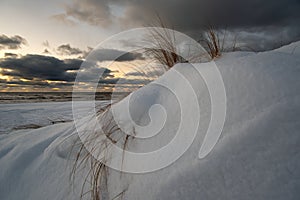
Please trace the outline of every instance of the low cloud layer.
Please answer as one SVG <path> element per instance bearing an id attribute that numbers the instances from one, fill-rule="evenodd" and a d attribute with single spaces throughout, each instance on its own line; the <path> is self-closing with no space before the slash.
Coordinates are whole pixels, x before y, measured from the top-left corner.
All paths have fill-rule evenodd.
<path id="1" fill-rule="evenodd" d="M 3 49 L 17 49 L 21 48 L 22 45 L 26 45 L 27 43 L 26 39 L 18 35 L 12 36 L 10 37 L 3 34 L 4 35 L 0 35 L 0 50 Z"/>
<path id="2" fill-rule="evenodd" d="M 16 54 L 10 53 L 5 53 L 5 59 L 0 60 L 1 74 L 16 77 L 18 77 L 30 80 L 36 79 L 43 80 L 58 81 L 62 81 L 73 82 L 75 79 L 76 71 L 79 70 L 83 62 L 83 59 L 61 59 L 51 56 L 40 55 L 34 54 L 29 54 L 25 56 L 20 57 Z M 94 76 L 95 73 L 99 74 L 101 69 L 102 78 L 113 77 L 112 71 L 108 69 L 103 69 L 98 67 L 95 63 L 105 61 L 116 61 L 120 62 L 125 61 L 132 61 L 138 59 L 144 59 L 140 53 L 134 53 L 121 51 L 113 49 L 99 49 L 91 52 L 85 65 L 88 65 L 87 72 L 83 75 L 87 76 L 85 80 L 89 80 L 90 76 Z M 66 54 L 71 55 L 75 55 L 80 54 L 85 52 L 77 48 L 73 48 L 68 44 L 59 46 L 58 49 Z"/>
<path id="3" fill-rule="evenodd" d="M 90 62 L 86 61 L 83 65 L 83 60 L 79 59 L 59 59 L 55 57 L 42 55 L 30 54 L 22 57 L 22 56 L 10 53 L 5 53 L 6 57 L 0 60 L 1 75 L 12 77 L 8 79 L 0 79 L 0 85 L 2 89 L 9 85 L 12 87 L 35 87 L 39 88 L 43 87 L 48 88 L 66 88 L 72 89 L 71 87 L 74 83 L 77 73 L 81 66 L 85 66 L 85 70 L 81 71 L 80 76 L 80 80 L 86 84 L 98 82 L 100 85 L 112 87 L 114 84 L 123 85 L 129 88 L 135 85 L 140 85 L 147 82 L 142 79 L 130 79 L 115 77 L 114 74 L 116 72 L 109 69 L 99 67 L 94 60 Z M 100 51 L 96 51 L 95 58 L 99 61 L 104 61 L 113 59 L 113 56 L 120 56 L 117 52 L 124 56 L 118 57 L 118 61 L 133 60 L 139 57 L 141 55 L 136 55 L 132 53 L 114 50 L 104 49 Z M 104 52 L 106 56 L 103 57 Z M 98 79 L 101 74 L 100 80 Z"/>
<path id="4" fill-rule="evenodd" d="M 88 59 L 92 60 L 101 61 L 116 61 L 121 62 L 137 60 L 143 60 L 144 58 L 142 54 L 141 53 L 131 52 L 126 52 L 114 49 L 96 49 L 92 51 L 91 51 L 89 55 L 88 54 Z"/>
<path id="5" fill-rule="evenodd" d="M 82 60 L 74 59 L 61 60 L 57 58 L 48 56 L 38 55 L 29 54 L 20 58 L 6 58 L 0 62 L 0 67 L 4 69 L 9 69 L 9 71 L 1 71 L 2 74 L 31 80 L 35 79 L 57 81 L 72 81 L 75 79 L 75 75 L 67 72 L 69 70 L 77 70 L 81 67 Z"/>
<path id="6" fill-rule="evenodd" d="M 142 54 L 141 53 L 133 52 L 128 52 L 122 51 L 115 49 L 94 49 L 90 47 L 89 46 L 87 50 L 82 50 L 78 48 L 74 47 L 73 47 L 69 44 L 63 44 L 59 46 L 58 46 L 56 50 L 57 54 L 67 56 L 78 56 L 81 58 L 87 58 L 90 60 L 102 62 L 103 61 L 116 61 L 121 62 L 137 60 L 143 60 L 144 58 Z"/>
<path id="7" fill-rule="evenodd" d="M 15 58 L 18 57 L 18 54 L 17 54 L 6 52 L 4 55 L 4 57 L 11 57 Z"/>

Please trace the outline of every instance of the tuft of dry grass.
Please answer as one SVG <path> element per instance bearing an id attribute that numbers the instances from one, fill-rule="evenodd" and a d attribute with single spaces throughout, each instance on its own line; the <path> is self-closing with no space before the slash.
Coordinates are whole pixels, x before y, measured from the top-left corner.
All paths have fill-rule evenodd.
<path id="1" fill-rule="evenodd" d="M 219 58 L 224 50 L 224 46 L 225 38 L 226 34 L 223 34 L 223 38 L 221 42 L 220 35 L 216 29 L 212 26 L 210 25 L 205 32 L 202 40 L 200 40 L 201 42 L 205 44 L 206 49 L 211 59 Z"/>
<path id="2" fill-rule="evenodd" d="M 77 172 L 88 169 L 83 182 L 81 189 L 80 198 L 82 199 L 89 195 L 91 200 L 101 200 L 102 198 L 107 196 L 107 179 L 109 171 L 105 163 L 111 158 L 110 149 L 112 146 L 112 144 L 121 146 L 125 150 L 127 146 L 129 141 L 133 136 L 128 135 L 122 132 L 114 120 L 113 116 L 111 112 L 111 108 L 112 104 L 109 104 L 98 110 L 97 116 L 101 125 L 101 131 L 95 128 L 95 132 L 87 132 L 88 137 L 83 141 L 78 139 L 74 145 L 73 144 L 73 149 L 76 150 L 75 156 L 75 160 L 71 172 L 71 183 L 74 183 Z M 124 193 L 126 189 L 123 190 L 118 196 L 113 198 L 120 198 Z M 100 141 L 99 138 L 103 138 Z"/>
<path id="3" fill-rule="evenodd" d="M 180 63 L 187 62 L 185 59 L 180 56 L 178 50 L 176 46 L 176 40 L 175 33 L 171 31 L 169 31 L 168 27 L 164 21 L 158 16 L 157 17 L 157 27 L 161 27 L 159 28 L 155 28 L 155 26 L 150 30 L 148 38 L 149 38 L 149 42 L 153 43 L 153 48 L 145 48 L 145 54 L 151 57 L 159 63 L 166 67 L 165 70 L 167 70 L 174 66 L 176 63 Z"/>

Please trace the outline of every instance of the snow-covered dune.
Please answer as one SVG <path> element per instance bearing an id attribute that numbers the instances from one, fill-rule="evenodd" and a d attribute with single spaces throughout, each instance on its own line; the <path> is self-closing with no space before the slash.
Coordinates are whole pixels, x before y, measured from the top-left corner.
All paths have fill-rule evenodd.
<path id="1" fill-rule="evenodd" d="M 195 70 L 187 64 L 178 64 L 173 68 L 184 76 L 192 84 L 201 112 L 198 132 L 192 145 L 175 163 L 158 171 L 142 174 L 121 174 L 113 170 L 109 173 L 108 182 L 108 192 L 111 199 L 126 189 L 123 199 L 185 199 L 189 200 L 198 199 L 214 200 L 219 199 L 276 199 L 293 200 L 300 199 L 300 119 L 300 58 L 295 54 L 285 52 L 291 48 L 282 49 L 260 53 L 237 52 L 225 54 L 215 62 L 223 78 L 227 99 L 227 111 L 225 124 L 220 139 L 210 154 L 203 159 L 198 159 L 199 150 L 206 132 L 211 115 L 211 103 L 205 82 Z M 80 188 L 82 181 L 79 176 L 75 188 L 71 187 L 68 178 L 73 161 L 69 159 L 70 147 L 73 139 L 72 134 L 76 136 L 76 132 L 73 123 L 69 122 L 27 131 L 16 131 L 6 135 L 0 135 L 0 199 L 18 200 L 63 199 L 79 199 Z M 125 130 L 133 129 L 131 124 L 126 123 L 126 117 L 120 113 L 129 98 L 134 103 L 130 106 L 132 117 L 141 126 L 148 124 L 150 119 L 148 113 L 150 106 L 160 103 L 170 113 L 159 135 L 151 138 L 147 142 L 140 140 L 130 142 L 128 148 L 134 150 L 140 150 L 145 152 L 162 147 L 168 143 L 178 128 L 179 104 L 173 93 L 164 88 L 152 83 L 140 89 L 126 99 L 116 105 L 116 115 L 121 118 Z M 158 83 L 172 83 L 173 87 L 184 94 L 185 89 L 179 80 L 173 80 L 168 72 L 155 82 Z M 182 109 L 193 110 L 191 99 L 187 95 Z M 152 116 L 159 118 L 164 114 L 154 110 Z M 142 128 L 136 128 L 137 135 L 144 134 Z M 202 68 L 208 64 L 195 64 L 195 68 Z M 161 161 L 153 160 L 149 165 Z M 189 121 L 195 120 L 191 114 Z"/>
<path id="2" fill-rule="evenodd" d="M 286 53 L 291 54 L 296 56 L 298 55 L 299 57 L 300 53 L 300 41 L 296 42 L 294 42 L 290 44 L 277 49 L 275 51 Z"/>

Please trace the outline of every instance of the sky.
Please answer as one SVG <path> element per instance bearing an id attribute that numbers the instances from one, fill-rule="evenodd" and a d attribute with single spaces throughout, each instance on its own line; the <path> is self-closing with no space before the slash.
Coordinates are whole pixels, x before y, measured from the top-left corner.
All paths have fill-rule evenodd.
<path id="1" fill-rule="evenodd" d="M 300 40 L 300 0 L 294 0 L 152 0 L 54 0 L 50 1 L 42 0 L 0 0 L 0 91 L 71 91 L 76 74 L 86 55 L 102 41 L 114 34 L 133 28 L 155 25 L 155 17 L 160 16 L 174 29 L 187 34 L 197 40 L 201 38 L 202 31 L 209 25 L 221 30 L 226 30 L 226 39 L 228 43 L 235 42 L 243 50 L 262 51 L 276 48 L 285 44 Z M 144 57 L 138 53 L 124 52 L 124 56 L 115 62 L 111 69 L 104 69 L 105 75 L 99 83 L 104 90 L 110 90 L 116 81 L 128 79 L 127 88 L 143 85 L 141 74 L 128 70 L 130 65 L 143 65 Z M 103 62 L 110 61 L 110 57 L 122 53 L 115 47 L 101 50 L 100 54 L 106 58 Z"/>

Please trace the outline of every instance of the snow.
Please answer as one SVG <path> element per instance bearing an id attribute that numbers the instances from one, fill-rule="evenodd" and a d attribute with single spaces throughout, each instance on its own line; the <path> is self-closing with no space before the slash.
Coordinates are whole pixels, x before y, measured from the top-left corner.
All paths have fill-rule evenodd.
<path id="1" fill-rule="evenodd" d="M 0 123 L 0 134 L 6 134 L 12 131 L 20 129 L 29 129 L 31 126 L 42 127 L 57 123 L 67 122 L 73 120 L 72 107 L 72 102 L 53 102 L 51 103 L 30 103 L 8 104 L 0 104 L 0 114 L 1 118 Z M 84 102 L 79 102 L 79 108 L 83 112 L 87 112 L 89 108 L 86 107 Z M 102 101 L 98 104 L 108 102 L 106 101 Z"/>
<path id="2" fill-rule="evenodd" d="M 142 137 L 151 136 L 150 138 L 133 140 L 129 145 L 130 150 L 146 152 L 160 148 L 169 143 L 179 126 L 180 116 L 185 111 L 192 113 L 187 123 L 191 122 L 196 115 L 193 111 L 194 107 L 191 96 L 185 95 L 188 91 L 185 87 L 185 82 L 171 75 L 175 71 L 179 72 L 191 83 L 201 111 L 200 115 L 199 130 L 190 148 L 174 163 L 155 172 L 139 174 L 120 173 L 114 170 L 110 171 L 108 179 L 108 191 L 111 198 L 126 189 L 123 199 L 184 199 L 188 200 L 197 199 L 213 200 L 218 199 L 278 199 L 293 200 L 300 199 L 300 131 L 300 92 L 300 59 L 296 51 L 290 52 L 299 42 L 276 50 L 260 53 L 237 52 L 225 54 L 215 62 L 221 73 L 226 91 L 227 101 L 226 119 L 222 133 L 216 145 L 208 155 L 202 159 L 198 158 L 199 149 L 203 141 L 211 116 L 211 103 L 206 85 L 196 70 L 203 68 L 210 64 L 195 64 L 196 69 L 184 64 L 179 64 L 156 81 L 138 90 L 121 102 L 117 104 L 114 111 L 123 129 L 129 131 L 136 127 L 137 135 Z M 0 135 L 0 199 L 18 200 L 59 199 L 79 199 L 81 179 L 77 179 L 75 188 L 70 187 L 69 176 L 72 163 L 68 155 L 76 133 L 73 122 L 56 124 L 33 130 L 20 130 Z M 44 104 L 20 104 L 9 107 L 1 105 L 1 118 L 5 117 L 5 122 L 1 122 L 1 130 L 8 131 L 14 126 L 26 123 L 29 117 L 36 123 L 46 124 L 42 121 L 43 117 L 54 116 L 59 113 L 63 116 L 71 116 L 71 112 L 65 104 Z M 165 120 L 165 124 L 158 135 L 151 135 L 149 126 L 160 127 L 160 120 Z M 168 88 L 162 87 L 160 83 L 170 83 L 173 90 L 183 96 L 180 103 Z M 37 108 L 42 109 L 47 108 L 47 114 L 36 117 L 35 113 Z M 130 116 L 135 123 L 131 124 L 126 111 L 128 102 L 130 102 Z M 146 161 L 145 166 L 159 164 L 159 160 Z M 22 113 L 19 121 L 10 123 L 18 113 Z M 125 157 L 125 164 L 129 167 L 137 163 L 131 163 L 129 158 Z M 185 138 L 181 138 L 183 143 L 187 142 Z"/>
<path id="3" fill-rule="evenodd" d="M 50 125 L 52 121 L 68 120 L 72 120 L 72 115 L 71 102 L 61 102 L 59 103 L 38 103 L 16 104 L 0 104 L 0 115 L 4 117 L 0 120 L 0 134 L 8 133 L 12 131 L 12 129 L 16 129 L 23 126 L 36 124 L 35 125 L 39 126 L 43 126 Z"/>
<path id="4" fill-rule="evenodd" d="M 298 41 L 299 42 L 294 42 L 288 45 L 287 45 L 275 50 L 276 51 L 280 52 L 285 53 L 296 55 L 300 55 L 300 42 Z"/>
<path id="5" fill-rule="evenodd" d="M 1 154 L 0 189 L 0 199 L 78 199 L 78 196 L 73 195 L 74 198 L 68 197 L 69 190 L 69 174 L 65 172 L 69 171 L 69 164 L 67 159 L 70 148 L 66 148 L 64 142 L 72 127 L 70 123 L 63 124 L 55 125 L 52 126 L 26 132 L 18 132 L 7 135 L 1 135 L 1 142 L 0 140 L 1 149 L 0 156 Z"/>

